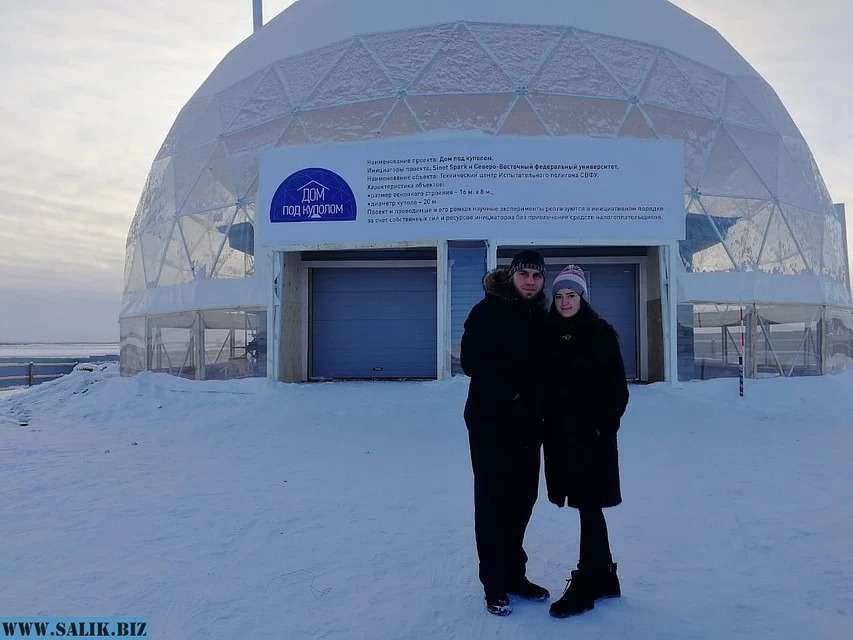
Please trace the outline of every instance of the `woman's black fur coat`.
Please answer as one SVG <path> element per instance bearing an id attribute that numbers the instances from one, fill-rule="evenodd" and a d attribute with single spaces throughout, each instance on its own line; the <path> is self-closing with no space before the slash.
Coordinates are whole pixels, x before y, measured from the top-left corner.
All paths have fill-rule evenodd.
<path id="1" fill-rule="evenodd" d="M 624 367 L 616 331 L 582 300 L 579 312 L 571 318 L 561 318 L 553 304 L 546 321 L 547 346 L 546 350 L 544 410 L 546 416 L 544 446 L 545 471 L 549 501 L 578 508 L 616 506 L 622 502 L 618 461 L 617 432 L 628 401 L 628 391 Z"/>

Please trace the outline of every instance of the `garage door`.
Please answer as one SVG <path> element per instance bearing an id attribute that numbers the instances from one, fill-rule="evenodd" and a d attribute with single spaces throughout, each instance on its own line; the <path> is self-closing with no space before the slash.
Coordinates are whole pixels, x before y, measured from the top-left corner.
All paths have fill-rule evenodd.
<path id="1" fill-rule="evenodd" d="M 311 270 L 311 315 L 310 360 L 312 378 L 435 378 L 437 371 L 436 268 L 319 268 Z"/>
<path id="2" fill-rule="evenodd" d="M 638 379 L 638 299 L 637 282 L 638 276 L 636 264 L 585 264 L 580 260 L 577 264 L 583 268 L 588 280 L 590 302 L 595 311 L 611 324 L 618 334 L 628 379 Z M 566 264 L 548 264 L 546 268 L 546 290 L 550 296 L 552 280 Z"/>

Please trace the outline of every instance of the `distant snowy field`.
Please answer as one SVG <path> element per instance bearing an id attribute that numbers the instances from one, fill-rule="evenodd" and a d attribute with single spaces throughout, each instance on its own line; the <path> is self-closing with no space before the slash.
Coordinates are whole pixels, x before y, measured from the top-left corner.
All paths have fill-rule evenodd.
<path id="1" fill-rule="evenodd" d="M 119 355 L 119 343 L 27 343 L 25 344 L 0 344 L 0 358 L 7 357 L 23 358 L 50 357 L 81 357 L 111 355 Z"/>
<path id="2" fill-rule="evenodd" d="M 148 620 L 153 639 L 394 639 L 559 638 L 598 639 L 846 639 L 853 628 L 853 375 L 748 382 L 747 399 L 738 399 L 734 380 L 631 388 L 632 398 L 620 435 L 624 504 L 607 515 L 625 595 L 577 618 L 557 621 L 547 616 L 547 605 L 517 602 L 509 619 L 486 615 L 476 574 L 472 513 L 472 483 L 462 411 L 468 379 L 417 383 L 342 383 L 286 385 L 260 380 L 195 382 L 149 373 L 122 380 L 113 364 L 96 373 L 79 372 L 29 390 L 0 393 L 0 550 L 2 615 L 131 616 Z M 549 505 L 542 494 L 528 531 L 529 575 L 559 595 L 577 554 L 577 513 Z"/>

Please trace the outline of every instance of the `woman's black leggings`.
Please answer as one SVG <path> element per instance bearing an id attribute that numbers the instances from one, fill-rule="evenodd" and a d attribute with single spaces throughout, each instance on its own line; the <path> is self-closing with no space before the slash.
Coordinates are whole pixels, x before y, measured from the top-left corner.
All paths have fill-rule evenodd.
<path id="1" fill-rule="evenodd" d="M 609 543 L 606 522 L 601 508 L 580 508 L 579 512 L 580 516 L 580 553 L 578 567 L 581 571 L 593 573 L 609 569 L 612 559 Z"/>

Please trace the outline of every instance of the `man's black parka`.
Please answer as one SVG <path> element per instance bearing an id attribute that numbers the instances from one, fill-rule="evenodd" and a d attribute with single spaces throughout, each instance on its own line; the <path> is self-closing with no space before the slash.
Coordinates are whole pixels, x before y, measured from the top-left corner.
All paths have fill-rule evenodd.
<path id="1" fill-rule="evenodd" d="M 544 353 L 544 328 L 545 313 L 543 292 L 531 300 L 524 300 L 518 295 L 507 271 L 499 269 L 491 272 L 484 279 L 485 298 L 473 307 L 466 321 L 461 347 L 461 365 L 464 372 L 471 378 L 465 412 L 465 422 L 470 432 L 476 436 L 484 432 L 493 433 L 514 442 L 534 442 L 541 445 L 542 434 L 541 417 L 541 382 Z"/>

